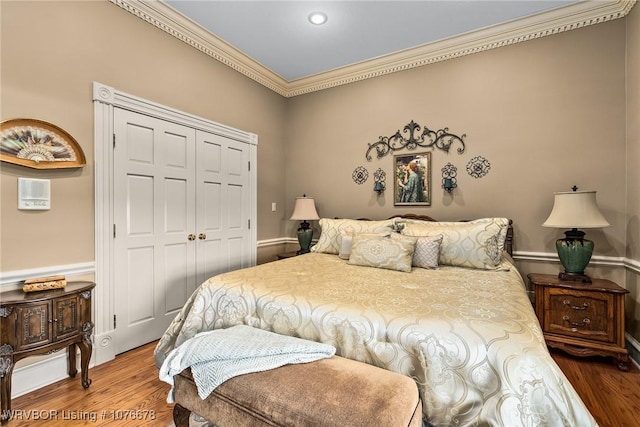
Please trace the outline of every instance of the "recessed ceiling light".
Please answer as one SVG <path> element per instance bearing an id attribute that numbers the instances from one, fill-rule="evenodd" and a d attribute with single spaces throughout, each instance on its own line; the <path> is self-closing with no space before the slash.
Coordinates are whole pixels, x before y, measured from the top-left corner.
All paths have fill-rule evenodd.
<path id="1" fill-rule="evenodd" d="M 311 23 L 315 25 L 321 25 L 327 22 L 328 18 L 326 14 L 321 12 L 314 12 L 310 14 L 308 18 Z"/>

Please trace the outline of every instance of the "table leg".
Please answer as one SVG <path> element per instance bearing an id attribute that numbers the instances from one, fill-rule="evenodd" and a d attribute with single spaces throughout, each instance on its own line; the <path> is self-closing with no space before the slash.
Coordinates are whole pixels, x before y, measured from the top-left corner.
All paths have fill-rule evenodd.
<path id="1" fill-rule="evenodd" d="M 12 357 L 4 356 L 0 359 L 0 394 L 1 406 L 0 423 L 5 424 L 11 417 L 11 389 L 12 381 L 13 361 Z"/>
<path id="2" fill-rule="evenodd" d="M 69 377 L 73 378 L 75 377 L 77 373 L 76 354 L 76 343 L 73 343 L 68 346 L 68 373 Z"/>
<path id="3" fill-rule="evenodd" d="M 81 375 L 82 385 L 85 389 L 89 387 L 91 383 L 91 381 L 88 376 L 89 368 L 89 362 L 91 357 L 92 351 L 92 331 L 94 326 L 92 322 L 88 322 L 83 325 L 83 336 L 82 340 L 78 343 L 81 353 Z"/>

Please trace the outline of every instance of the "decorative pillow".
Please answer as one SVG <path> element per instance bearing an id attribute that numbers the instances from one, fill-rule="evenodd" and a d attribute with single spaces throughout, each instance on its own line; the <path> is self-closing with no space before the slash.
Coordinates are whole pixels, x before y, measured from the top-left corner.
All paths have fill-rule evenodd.
<path id="1" fill-rule="evenodd" d="M 403 235 L 418 237 L 423 236 L 434 237 L 438 235 L 443 235 L 439 258 L 439 264 L 458 266 L 482 269 L 498 269 L 500 264 L 509 221 L 505 218 L 484 218 L 467 222 L 425 222 L 421 224 L 407 223 L 402 231 Z"/>
<path id="2" fill-rule="evenodd" d="M 317 242 L 311 249 L 312 252 L 326 253 L 331 254 L 339 254 L 342 240 L 342 232 L 348 232 L 352 234 L 367 233 L 385 233 L 390 234 L 393 230 L 394 220 L 370 221 L 347 219 L 334 219 L 322 218 L 319 222 L 321 229 L 321 234 Z"/>
<path id="3" fill-rule="evenodd" d="M 352 241 L 353 235 L 350 233 L 346 233 L 344 231 L 341 235 L 341 243 L 339 252 L 338 256 L 342 259 L 348 260 L 350 256 L 352 245 Z"/>
<path id="4" fill-rule="evenodd" d="M 372 267 L 408 272 L 411 272 L 413 255 L 415 244 L 415 239 L 399 238 L 394 238 L 379 236 L 365 236 L 355 235 L 352 240 L 352 246 L 348 264 Z"/>
<path id="5" fill-rule="evenodd" d="M 438 264 L 440 249 L 443 238 L 442 234 L 434 237 L 419 237 L 416 242 L 412 264 L 414 267 L 427 268 L 437 268 Z"/>
<path id="6" fill-rule="evenodd" d="M 352 239 L 356 234 L 351 232 L 347 232 L 343 231 L 341 234 L 341 238 L 340 249 L 338 255 L 341 259 L 348 260 L 350 256 L 352 245 Z M 380 237 L 388 237 L 391 235 L 401 235 L 395 233 L 384 232 L 386 233 L 358 233 L 357 236 Z M 404 238 L 409 238 L 408 236 Z"/>

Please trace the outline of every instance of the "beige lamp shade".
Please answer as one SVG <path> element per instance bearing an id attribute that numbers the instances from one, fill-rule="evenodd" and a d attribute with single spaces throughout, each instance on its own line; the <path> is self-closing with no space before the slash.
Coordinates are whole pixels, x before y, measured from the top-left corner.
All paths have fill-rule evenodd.
<path id="1" fill-rule="evenodd" d="M 303 221 L 308 220 L 318 220 L 319 218 L 318 214 L 316 210 L 314 199 L 309 197 L 304 196 L 302 197 L 297 197 L 296 200 L 293 213 L 290 219 L 293 220 L 299 220 Z"/>
<path id="2" fill-rule="evenodd" d="M 596 200 L 596 191 L 572 191 L 570 192 L 560 192 L 554 193 L 554 203 L 552 211 L 546 221 L 542 224 L 544 227 L 565 228 L 598 228 L 611 226 L 599 210 Z"/>

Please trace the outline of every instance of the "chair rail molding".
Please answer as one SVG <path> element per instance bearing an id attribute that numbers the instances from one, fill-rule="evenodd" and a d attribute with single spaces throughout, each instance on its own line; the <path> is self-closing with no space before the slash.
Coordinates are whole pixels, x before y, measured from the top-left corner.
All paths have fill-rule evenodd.
<path id="1" fill-rule="evenodd" d="M 0 272 L 0 290 L 4 290 L 11 286 L 16 286 L 25 280 L 30 278 L 63 275 L 72 280 L 73 276 L 91 275 L 95 273 L 95 262 L 82 263 L 44 267 L 31 269 L 8 271 Z"/>

